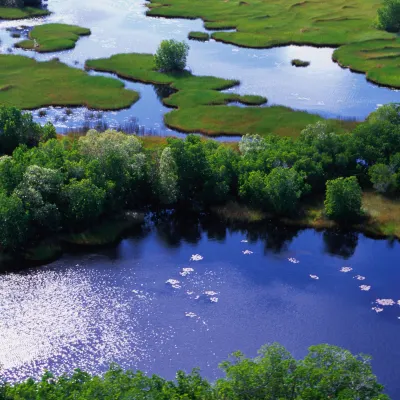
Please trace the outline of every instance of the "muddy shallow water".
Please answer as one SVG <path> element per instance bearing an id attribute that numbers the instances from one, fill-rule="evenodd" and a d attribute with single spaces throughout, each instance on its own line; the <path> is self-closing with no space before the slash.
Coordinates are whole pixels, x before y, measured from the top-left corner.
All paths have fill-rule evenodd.
<path id="1" fill-rule="evenodd" d="M 356 74 L 340 67 L 330 59 L 334 49 L 291 46 L 262 50 L 241 48 L 212 41 L 204 43 L 195 41 L 189 41 L 191 47 L 188 64 L 193 73 L 201 75 L 210 74 L 221 77 L 238 79 L 243 83 L 234 90 L 242 94 L 256 94 L 266 96 L 271 104 L 279 104 L 320 114 L 327 117 L 336 117 L 362 119 L 381 104 L 400 101 L 400 92 L 368 83 L 363 74 Z M 57 56 L 64 62 L 76 67 L 83 67 L 85 59 L 105 57 L 122 52 L 155 52 L 161 40 L 169 38 L 185 40 L 190 30 L 204 30 L 202 20 L 165 19 L 145 17 L 146 7 L 142 1 L 133 0 L 77 1 L 49 0 L 48 9 L 54 13 L 50 16 L 39 20 L 7 21 L 0 22 L 1 52 L 7 52 L 18 39 L 13 39 L 5 28 L 39 24 L 46 22 L 60 22 L 80 25 L 91 29 L 93 35 L 79 39 L 75 50 L 39 55 L 32 52 L 14 49 L 13 53 L 25 54 L 43 60 Z M 151 85 L 127 83 L 128 87 L 140 91 L 142 99 L 129 109 L 116 112 L 92 113 L 83 108 L 76 109 L 71 116 L 67 116 L 64 109 L 47 109 L 48 115 L 41 118 L 34 112 L 38 121 L 44 122 L 48 119 L 54 122 L 60 132 L 72 127 L 78 128 L 84 125 L 97 125 L 101 121 L 114 126 L 135 122 L 162 135 L 174 133 L 163 125 L 162 115 L 169 110 L 161 104 Z M 294 57 L 312 62 L 308 68 L 295 68 L 289 64 Z"/>
<path id="2" fill-rule="evenodd" d="M 57 261 L 43 267 L 0 275 L 0 359 L 5 376 L 11 380 L 39 375 L 44 367 L 57 373 L 70 372 L 76 367 L 99 373 L 113 360 L 124 367 L 137 368 L 171 378 L 177 369 L 189 370 L 197 365 L 209 379 L 218 376 L 218 364 L 232 351 L 240 349 L 251 357 L 263 343 L 279 341 L 298 357 L 304 356 L 308 345 L 326 343 L 342 346 L 356 353 L 372 354 L 374 371 L 395 400 L 400 396 L 398 381 L 400 364 L 400 309 L 399 305 L 385 306 L 376 303 L 377 299 L 400 300 L 398 259 L 400 255 L 400 243 L 374 240 L 354 233 L 316 232 L 310 229 L 301 231 L 273 226 L 249 230 L 228 230 L 225 225 L 207 220 L 191 222 L 170 220 L 148 225 L 135 231 L 117 245 L 98 251 L 68 253 Z M 369 290 L 361 290 L 361 285 L 370 286 Z"/>

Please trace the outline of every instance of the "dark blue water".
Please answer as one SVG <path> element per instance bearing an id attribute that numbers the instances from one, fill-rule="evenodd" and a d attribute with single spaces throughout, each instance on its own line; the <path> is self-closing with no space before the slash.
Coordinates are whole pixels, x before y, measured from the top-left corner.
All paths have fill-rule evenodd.
<path id="1" fill-rule="evenodd" d="M 400 300 L 398 263 L 400 248 L 398 242 L 376 241 L 354 233 L 344 234 L 306 230 L 300 231 L 277 227 L 254 228 L 250 231 L 229 229 L 224 225 L 210 221 L 192 222 L 186 219 L 183 223 L 171 220 L 141 228 L 115 246 L 98 252 L 66 254 L 59 260 L 44 267 L 0 275 L 0 362 L 4 367 L 4 375 L 12 380 L 40 374 L 45 367 L 59 373 L 78 367 L 94 372 L 102 372 L 111 361 L 119 362 L 123 367 L 138 368 L 172 378 L 176 370 L 200 367 L 204 375 L 214 379 L 219 374 L 217 366 L 230 352 L 240 349 L 251 357 L 262 344 L 277 341 L 284 345 L 297 357 L 303 357 L 311 344 L 328 343 L 342 346 L 356 353 L 361 352 L 373 355 L 373 369 L 394 399 L 400 397 L 399 375 L 400 351 L 398 340 L 400 333 L 400 305 L 379 306 L 384 311 L 376 313 L 376 299 Z M 199 261 L 189 261 L 196 253 L 204 258 Z M 362 283 L 371 287 L 369 291 L 360 290 Z M 348 272 L 340 272 L 343 267 L 353 268 Z M 354 276 L 362 276 L 366 280 L 360 281 Z M 243 254 L 247 249 L 253 254 Z M 179 282 L 165 283 L 171 279 Z"/>
<path id="2" fill-rule="evenodd" d="M 263 95 L 269 99 L 269 104 L 279 104 L 320 114 L 327 117 L 336 117 L 362 119 L 382 104 L 400 101 L 400 91 L 379 87 L 366 81 L 365 75 L 353 73 L 340 67 L 331 60 L 333 49 L 291 46 L 265 50 L 245 49 L 212 41 L 206 43 L 191 41 L 188 66 L 195 74 L 216 76 L 241 80 L 241 85 L 233 90 L 239 93 Z M 88 58 L 108 57 L 116 53 L 137 52 L 153 53 L 163 39 L 187 40 L 188 33 L 192 30 L 205 31 L 201 20 L 191 20 L 152 18 L 144 16 L 146 8 L 142 0 L 48 0 L 48 6 L 53 15 L 39 20 L 9 21 L 0 21 L 0 49 L 4 54 L 10 48 L 12 52 L 44 60 L 57 56 L 65 63 L 81 69 Z M 33 52 L 13 49 L 14 43 L 22 39 L 13 39 L 5 29 L 22 25 L 32 26 L 45 22 L 58 22 L 74 24 L 90 28 L 92 35 L 80 39 L 75 49 L 63 52 L 40 55 Z M 101 120 L 111 126 L 123 125 L 135 118 L 141 126 L 167 135 L 176 134 L 163 125 L 163 114 L 168 111 L 160 102 L 151 86 L 136 84 L 128 87 L 139 91 L 143 98 L 128 110 L 102 113 Z M 50 119 L 60 132 L 90 124 L 95 125 L 93 118 L 88 118 L 86 108 L 77 108 L 71 116 L 67 116 L 64 109 L 47 108 L 48 116 L 39 118 L 38 111 L 34 113 L 35 118 L 42 123 Z M 312 62 L 309 68 L 296 68 L 289 64 L 294 57 Z"/>

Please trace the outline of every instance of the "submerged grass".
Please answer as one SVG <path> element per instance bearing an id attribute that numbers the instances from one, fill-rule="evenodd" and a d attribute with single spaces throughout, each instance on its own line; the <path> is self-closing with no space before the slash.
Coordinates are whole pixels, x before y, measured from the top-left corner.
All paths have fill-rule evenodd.
<path id="1" fill-rule="evenodd" d="M 51 13 L 44 9 L 35 8 L 31 7 L 20 8 L 6 7 L 0 7 L 0 19 L 12 20 L 17 19 L 22 19 L 31 18 L 49 15 Z"/>
<path id="2" fill-rule="evenodd" d="M 289 108 L 280 106 L 264 107 L 248 107 L 228 106 L 227 103 L 238 102 L 248 105 L 260 105 L 267 102 L 266 98 L 259 96 L 247 95 L 243 96 L 238 94 L 221 92 L 221 90 L 232 88 L 240 83 L 235 80 L 229 80 L 208 76 L 196 76 L 186 71 L 178 73 L 164 73 L 157 71 L 151 54 L 119 54 L 105 59 L 89 60 L 85 63 L 87 69 L 114 73 L 123 78 L 146 83 L 169 85 L 175 92 L 162 100 L 166 106 L 177 108 L 164 116 L 165 124 L 174 129 L 184 132 L 198 132 L 209 135 L 242 135 L 248 133 L 264 135 L 271 133 L 288 136 L 297 136 L 306 125 L 314 123 L 323 119 L 322 117 L 302 111 L 296 111 Z M 331 120 L 338 132 L 354 127 L 354 123 Z"/>
<path id="3" fill-rule="evenodd" d="M 39 62 L 27 57 L 16 55 L 0 55 L 0 104 L 17 107 L 23 109 L 33 109 L 51 105 L 68 106 L 85 106 L 95 109 L 121 109 L 129 106 L 138 100 L 139 96 L 136 92 L 125 89 L 123 83 L 115 79 L 98 76 L 90 76 L 86 72 L 70 67 L 56 60 L 45 62 Z"/>
<path id="4" fill-rule="evenodd" d="M 309 61 L 305 61 L 298 59 L 292 59 L 291 61 L 291 65 L 297 67 L 306 67 L 310 65 L 310 63 Z"/>
<path id="5" fill-rule="evenodd" d="M 358 49 L 362 42 L 377 40 L 396 40 L 396 35 L 379 30 L 374 27 L 378 8 L 382 5 L 382 0 L 352 0 L 350 4 L 339 0 L 321 1 L 301 0 L 271 0 L 267 1 L 257 0 L 223 0 L 219 1 L 211 0 L 194 1 L 182 0 L 150 0 L 149 7 L 147 14 L 151 16 L 194 18 L 200 18 L 204 20 L 206 29 L 218 30 L 212 34 L 212 38 L 222 42 L 234 44 L 238 46 L 256 48 L 265 48 L 292 44 L 336 47 L 344 45 L 352 46 L 336 53 L 337 61 L 343 65 L 349 65 L 347 56 L 351 55 L 358 66 L 359 71 L 368 72 L 369 79 L 378 83 L 398 87 L 399 71 L 399 60 L 390 64 L 384 71 L 377 71 L 381 63 L 379 59 L 365 59 Z M 220 31 L 229 29 L 234 30 L 229 32 Z"/>
<path id="6" fill-rule="evenodd" d="M 59 24 L 56 23 L 52 24 L 46 24 L 34 27 L 29 34 L 29 40 L 25 40 L 17 43 L 15 46 L 20 48 L 32 50 L 39 52 L 51 52 L 65 50 L 74 48 L 77 42 L 81 36 L 86 36 L 91 34 L 90 29 L 84 28 L 75 25 Z"/>

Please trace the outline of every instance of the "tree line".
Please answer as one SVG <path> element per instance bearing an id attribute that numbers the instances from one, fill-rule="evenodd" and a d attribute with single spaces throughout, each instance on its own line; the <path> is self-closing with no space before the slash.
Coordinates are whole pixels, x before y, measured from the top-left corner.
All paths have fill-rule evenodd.
<path id="1" fill-rule="evenodd" d="M 3 251 L 18 251 L 34 241 L 61 231 L 78 231 L 91 226 L 104 216 L 117 213 L 124 209 L 151 207 L 166 207 L 204 209 L 233 199 L 255 208 L 262 209 L 279 216 L 298 216 L 300 202 L 307 198 L 325 194 L 325 212 L 327 216 L 340 222 L 354 220 L 362 214 L 361 202 L 362 188 L 372 188 L 381 193 L 397 193 L 400 188 L 400 105 L 392 104 L 381 107 L 351 133 L 336 134 L 325 121 L 305 127 L 298 139 L 268 135 L 264 137 L 245 135 L 239 143 L 239 150 L 213 140 L 205 140 L 195 135 L 188 135 L 185 140 L 168 138 L 166 147 L 155 151 L 146 150 L 140 138 L 111 130 L 101 133 L 91 129 L 85 136 L 57 138 L 54 127 L 50 124 L 42 126 L 34 123 L 30 114 L 24 114 L 14 108 L 0 107 L 0 150 L 4 155 L 0 157 L 0 246 Z"/>
<path id="2" fill-rule="evenodd" d="M 220 364 L 225 376 L 212 383 L 202 377 L 197 369 L 188 374 L 179 370 L 174 381 L 166 380 L 157 375 L 147 376 L 141 372 L 125 371 L 113 364 L 103 376 L 94 376 L 77 369 L 72 376 L 64 375 L 57 377 L 46 371 L 40 381 L 29 380 L 15 384 L 0 384 L 0 400 L 85 400 L 89 399 L 108 400 L 126 400 L 130 399 L 141 400 L 280 400 L 390 400 L 383 392 L 383 386 L 377 382 L 376 376 L 372 372 L 369 357 L 364 355 L 354 356 L 348 351 L 338 347 L 324 344 L 310 347 L 307 355 L 301 360 L 297 360 L 281 345 L 276 343 L 261 347 L 258 358 L 249 359 L 239 352 L 232 353 L 230 359 Z"/>

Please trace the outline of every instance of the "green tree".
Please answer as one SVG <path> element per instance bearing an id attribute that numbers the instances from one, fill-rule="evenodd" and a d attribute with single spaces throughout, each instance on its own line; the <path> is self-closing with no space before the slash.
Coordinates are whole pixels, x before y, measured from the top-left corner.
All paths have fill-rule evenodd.
<path id="1" fill-rule="evenodd" d="M 306 188 L 304 184 L 304 179 L 294 168 L 287 168 L 277 167 L 272 170 L 265 180 L 265 190 L 269 205 L 276 214 L 285 214 L 283 215 L 293 214 L 297 207 L 298 201 Z"/>
<path id="2" fill-rule="evenodd" d="M 260 171 L 251 171 L 248 175 L 242 176 L 241 183 L 239 189 L 239 193 L 240 197 L 248 203 L 256 207 L 266 208 L 268 200 L 266 189 L 266 174 Z"/>
<path id="3" fill-rule="evenodd" d="M 347 220 L 353 220 L 359 216 L 361 212 L 362 200 L 362 192 L 356 177 L 343 178 L 338 178 L 334 180 L 327 181 L 326 185 L 325 210 L 326 215 L 331 219 L 344 221 Z"/>
<path id="4" fill-rule="evenodd" d="M 4 192 L 0 192 L 0 245 L 3 251 L 15 251 L 22 247 L 27 237 L 28 225 L 28 216 L 25 211 L 21 200 L 16 195 L 7 196 Z"/>
<path id="5" fill-rule="evenodd" d="M 161 155 L 159 167 L 159 183 L 160 187 L 159 190 L 161 202 L 164 204 L 171 204 L 176 202 L 178 198 L 178 181 L 177 166 L 173 157 L 172 151 L 170 147 L 166 147 L 163 151 Z"/>
<path id="6" fill-rule="evenodd" d="M 67 223 L 78 224 L 82 223 L 87 224 L 96 220 L 102 213 L 104 209 L 105 191 L 99 188 L 88 179 L 84 179 L 79 181 L 72 180 L 63 190 L 63 194 L 65 205 L 65 215 Z"/>
<path id="7" fill-rule="evenodd" d="M 382 7 L 378 9 L 378 24 L 380 28 L 385 30 L 389 32 L 393 32 L 395 33 L 400 32 L 400 0 L 384 0 Z"/>
<path id="8" fill-rule="evenodd" d="M 373 183 L 373 188 L 377 191 L 381 193 L 385 193 L 390 191 L 394 189 L 396 184 L 397 176 L 389 166 L 384 164 L 376 164 L 369 168 L 368 172 L 372 185 Z"/>
<path id="9" fill-rule="evenodd" d="M 186 65 L 189 48 L 188 44 L 184 42 L 180 42 L 173 39 L 169 40 L 163 40 L 160 45 L 154 57 L 155 65 L 157 69 L 165 72 L 176 71 L 182 71 L 185 69 Z"/>

